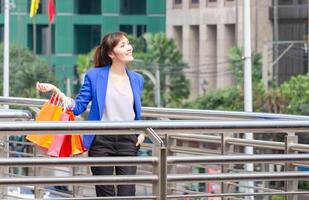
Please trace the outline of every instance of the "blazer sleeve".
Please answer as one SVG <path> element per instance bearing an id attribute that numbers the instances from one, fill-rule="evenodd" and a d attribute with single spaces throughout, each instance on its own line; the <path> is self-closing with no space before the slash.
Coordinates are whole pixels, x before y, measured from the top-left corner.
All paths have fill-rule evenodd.
<path id="1" fill-rule="evenodd" d="M 74 100 L 73 112 L 75 115 L 79 115 L 80 114 L 86 110 L 89 103 L 92 99 L 92 91 L 91 80 L 88 74 L 86 74 L 84 80 L 84 82 L 77 97 Z"/>
<path id="2" fill-rule="evenodd" d="M 140 95 L 142 95 L 142 93 L 144 85 L 144 79 L 142 75 L 140 75 Z"/>

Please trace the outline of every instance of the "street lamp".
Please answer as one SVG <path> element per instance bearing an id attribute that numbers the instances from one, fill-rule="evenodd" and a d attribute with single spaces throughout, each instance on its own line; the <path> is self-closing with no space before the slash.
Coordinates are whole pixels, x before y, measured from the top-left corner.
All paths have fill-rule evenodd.
<path id="1" fill-rule="evenodd" d="M 161 103 L 160 88 L 160 77 L 159 64 L 156 64 L 156 71 L 155 75 L 151 74 L 153 73 L 148 70 L 144 69 L 134 69 L 134 71 L 140 72 L 144 74 L 150 79 L 154 86 L 155 102 L 155 103 L 157 107 L 161 107 Z M 134 60 L 135 63 L 139 63 L 144 64 L 143 60 L 135 59 Z"/>

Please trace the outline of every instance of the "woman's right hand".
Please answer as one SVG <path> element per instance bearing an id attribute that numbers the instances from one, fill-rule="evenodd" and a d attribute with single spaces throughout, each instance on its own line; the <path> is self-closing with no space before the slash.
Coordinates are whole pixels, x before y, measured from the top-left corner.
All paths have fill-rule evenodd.
<path id="1" fill-rule="evenodd" d="M 63 93 L 55 86 L 51 84 L 47 83 L 43 83 L 37 82 L 36 84 L 36 88 L 38 91 L 46 93 L 47 92 L 51 92 L 59 96 L 60 100 L 64 103 L 65 107 L 72 107 L 74 104 L 72 99 L 68 97 Z"/>
<path id="2" fill-rule="evenodd" d="M 58 94 L 61 92 L 57 87 L 51 84 L 47 83 L 43 83 L 37 82 L 36 84 L 36 88 L 38 91 L 46 93 L 47 92 L 52 92 Z"/>

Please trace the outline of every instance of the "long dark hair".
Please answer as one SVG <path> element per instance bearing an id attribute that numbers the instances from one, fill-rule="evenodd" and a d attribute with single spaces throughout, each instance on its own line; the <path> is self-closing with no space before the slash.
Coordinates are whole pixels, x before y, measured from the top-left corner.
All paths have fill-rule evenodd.
<path id="1" fill-rule="evenodd" d="M 108 54 L 110 54 L 113 49 L 120 41 L 123 37 L 124 37 L 128 38 L 127 34 L 123 32 L 113 32 L 108 34 L 103 37 L 101 43 L 96 47 L 93 59 L 94 66 L 97 67 L 101 67 L 108 64 L 110 65 L 112 64 L 112 60 L 109 56 Z"/>

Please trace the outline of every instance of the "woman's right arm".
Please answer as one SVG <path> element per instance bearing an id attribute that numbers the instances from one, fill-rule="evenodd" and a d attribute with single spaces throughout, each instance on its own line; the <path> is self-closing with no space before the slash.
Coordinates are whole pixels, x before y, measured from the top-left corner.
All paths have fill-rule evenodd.
<path id="1" fill-rule="evenodd" d="M 41 83 L 37 82 L 36 87 L 38 91 L 43 92 L 51 92 L 57 94 L 64 103 L 66 107 L 71 108 L 73 112 L 76 116 L 80 114 L 86 110 L 89 103 L 92 99 L 91 86 L 91 81 L 88 75 L 86 73 L 85 77 L 84 82 L 76 99 L 72 99 L 68 97 L 63 93 L 55 86 L 51 84 L 47 83 Z"/>

